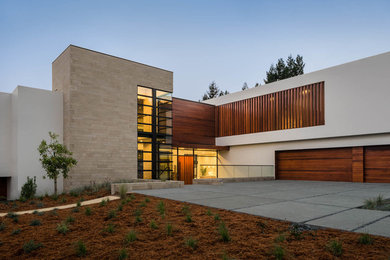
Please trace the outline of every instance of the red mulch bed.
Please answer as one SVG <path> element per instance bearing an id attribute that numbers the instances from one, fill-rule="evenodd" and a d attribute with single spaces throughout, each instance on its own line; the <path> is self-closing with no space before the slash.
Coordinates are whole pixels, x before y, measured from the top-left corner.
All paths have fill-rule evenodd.
<path id="1" fill-rule="evenodd" d="M 32 210 L 42 208 L 53 207 L 62 205 L 66 205 L 76 203 L 81 200 L 88 200 L 106 196 L 110 195 L 110 192 L 106 189 L 101 189 L 98 191 L 84 191 L 76 196 L 72 196 L 68 194 L 61 194 L 56 197 L 52 196 L 44 196 L 38 197 L 34 199 L 30 199 L 24 202 L 19 200 L 11 201 L 0 201 L 0 212 L 3 213 L 14 212 L 28 210 Z"/>
<path id="2" fill-rule="evenodd" d="M 135 198 L 123 206 L 123 211 L 117 211 L 116 217 L 107 220 L 108 212 L 117 209 L 121 201 L 111 201 L 105 206 L 96 205 L 90 206 L 93 215 L 86 216 L 85 207 L 81 207 L 79 212 L 74 212 L 70 209 L 57 211 L 58 216 L 48 212 L 41 216 L 31 214 L 20 216 L 17 224 L 9 217 L 0 220 L 4 222 L 5 228 L 0 233 L 0 259 L 65 259 L 76 258 L 75 242 L 82 240 L 85 244 L 87 251 L 86 258 L 101 259 L 118 259 L 120 249 L 125 249 L 130 259 L 222 259 L 223 254 L 233 259 L 274 259 L 272 252 L 276 244 L 284 248 L 286 259 L 331 259 L 335 258 L 326 246 L 330 240 L 339 240 L 342 244 L 343 250 L 342 259 L 387 259 L 390 255 L 390 239 L 372 235 L 373 241 L 372 245 L 362 245 L 358 243 L 359 234 L 328 229 L 304 231 L 300 239 L 294 238 L 289 231 L 290 222 L 275 220 L 223 210 L 219 210 L 201 206 L 135 194 Z M 75 219 L 69 226 L 70 231 L 64 235 L 57 232 L 56 227 L 70 215 Z M 229 242 L 221 241 L 218 231 L 218 226 L 221 221 L 225 223 L 231 237 Z M 29 239 L 43 244 L 41 247 L 29 253 L 24 252 L 22 247 Z M 128 244 L 124 243 L 124 237 L 131 230 L 136 231 L 138 240 Z M 198 241 L 198 246 L 195 250 L 187 246 L 184 241 L 191 236 Z M 182 210 L 183 205 L 188 205 L 192 216 L 192 222 L 188 223 Z M 157 209 L 157 205 L 162 200 L 165 205 L 165 216 L 163 219 Z M 138 208 L 142 210 L 142 223 L 135 223 L 135 212 Z M 166 230 L 166 223 L 173 223 L 173 236 L 168 236 Z M 112 234 L 103 230 L 111 223 L 115 226 L 115 230 Z M 43 225 L 37 226 L 30 226 L 30 222 L 35 219 L 40 220 Z M 149 224 L 153 219 L 158 224 L 158 229 L 152 229 Z M 283 241 L 274 241 L 281 233 L 287 238 Z M 221 220 L 215 220 L 214 214 L 219 214 Z M 20 234 L 11 234 L 16 229 L 20 229 Z M 150 202 L 144 202 L 145 198 L 149 198 Z M 207 215 L 209 209 L 213 215 Z"/>

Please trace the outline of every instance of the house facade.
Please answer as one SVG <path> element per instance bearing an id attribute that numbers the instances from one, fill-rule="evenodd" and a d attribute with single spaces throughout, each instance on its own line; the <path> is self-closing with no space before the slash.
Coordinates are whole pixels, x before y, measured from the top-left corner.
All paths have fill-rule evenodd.
<path id="1" fill-rule="evenodd" d="M 47 139 L 49 131 L 56 132 L 71 151 L 79 163 L 70 173 L 70 178 L 59 181 L 60 191 L 97 183 L 138 178 L 183 180 L 188 185 L 194 180 L 227 179 L 278 179 L 371 182 L 390 182 L 390 105 L 387 99 L 390 95 L 390 52 L 231 94 L 202 102 L 196 102 L 172 97 L 173 87 L 173 72 L 71 45 L 52 64 L 52 91 L 29 88 L 18 86 L 13 93 L 0 93 L 0 195 L 13 199 L 18 197 L 27 177 L 37 176 L 39 193 L 52 193 L 52 183 L 42 178 L 44 173 L 40 166 L 37 148 L 42 139 Z"/>

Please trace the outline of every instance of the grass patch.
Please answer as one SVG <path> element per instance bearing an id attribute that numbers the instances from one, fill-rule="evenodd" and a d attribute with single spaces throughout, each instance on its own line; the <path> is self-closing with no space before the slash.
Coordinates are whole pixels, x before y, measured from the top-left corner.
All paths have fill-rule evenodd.
<path id="1" fill-rule="evenodd" d="M 332 253 L 333 255 L 337 257 L 341 256 L 343 252 L 342 243 L 337 240 L 333 240 L 329 242 L 326 247 L 328 251 Z"/>
<path id="2" fill-rule="evenodd" d="M 41 246 L 42 248 L 42 244 L 41 243 L 37 243 L 33 240 L 29 240 L 31 241 L 26 242 L 23 246 L 22 248 L 24 252 L 28 254 L 29 253 L 40 248 Z"/>
<path id="3" fill-rule="evenodd" d="M 272 251 L 272 255 L 276 258 L 274 259 L 281 260 L 285 258 L 285 251 L 283 247 L 279 245 L 275 245 Z"/>
<path id="4" fill-rule="evenodd" d="M 109 223 L 105 229 L 103 231 L 111 234 L 115 232 L 115 225 L 111 223 Z"/>
<path id="5" fill-rule="evenodd" d="M 279 234 L 274 240 L 275 243 L 280 243 L 285 241 L 286 239 L 286 238 L 284 234 Z"/>
<path id="6" fill-rule="evenodd" d="M 117 214 L 116 210 L 110 210 L 108 213 L 107 217 L 106 218 L 106 219 L 110 219 L 115 218 Z"/>
<path id="7" fill-rule="evenodd" d="M 295 223 L 293 224 L 289 227 L 290 237 L 296 240 L 298 240 L 302 239 L 302 235 L 303 235 L 302 231 L 300 229 L 298 224 Z"/>
<path id="8" fill-rule="evenodd" d="M 229 234 L 228 230 L 224 222 L 219 223 L 218 232 L 222 241 L 224 242 L 228 242 L 232 239 L 231 238 Z"/>
<path id="9" fill-rule="evenodd" d="M 85 215 L 88 216 L 92 215 L 92 209 L 90 207 L 86 207 L 85 210 Z"/>
<path id="10" fill-rule="evenodd" d="M 69 224 L 74 222 L 76 220 L 72 217 L 74 216 L 72 216 L 71 215 L 67 217 L 65 221 L 66 224 Z"/>
<path id="11" fill-rule="evenodd" d="M 214 217 L 215 222 L 216 221 L 220 220 L 220 218 L 219 214 L 215 214 Z"/>
<path id="12" fill-rule="evenodd" d="M 156 221 L 152 219 L 149 225 L 152 229 L 158 229 L 158 226 L 156 222 L 154 222 Z"/>
<path id="13" fill-rule="evenodd" d="M 209 208 L 206 212 L 207 217 L 208 216 L 211 216 L 212 214 L 211 210 Z"/>
<path id="14" fill-rule="evenodd" d="M 157 204 L 157 209 L 161 216 L 165 215 L 165 205 L 163 201 L 159 201 L 158 206 Z"/>
<path id="15" fill-rule="evenodd" d="M 63 234 L 65 235 L 69 230 L 68 225 L 65 223 L 62 223 L 58 224 L 56 230 L 59 232 L 57 233 Z"/>
<path id="16" fill-rule="evenodd" d="M 76 244 L 75 247 L 76 255 L 80 257 L 82 257 L 86 255 L 87 253 L 87 251 L 85 243 L 83 241 L 79 240 Z"/>
<path id="17" fill-rule="evenodd" d="M 190 209 L 188 205 L 184 205 L 182 208 L 182 210 L 181 210 L 184 215 L 188 215 L 190 213 Z"/>
<path id="18" fill-rule="evenodd" d="M 108 199 L 103 199 L 99 204 L 100 207 L 106 206 L 108 202 Z"/>
<path id="19" fill-rule="evenodd" d="M 130 232 L 126 234 L 124 241 L 127 245 L 128 244 L 137 240 L 137 233 L 133 230 L 130 231 Z"/>
<path id="20" fill-rule="evenodd" d="M 38 226 L 42 225 L 41 221 L 36 219 L 35 219 L 30 222 L 30 226 Z"/>
<path id="21" fill-rule="evenodd" d="M 185 220 L 188 224 L 189 223 L 193 222 L 192 217 L 190 213 L 188 213 L 185 218 Z"/>
<path id="22" fill-rule="evenodd" d="M 171 223 L 167 223 L 166 226 L 166 231 L 168 236 L 172 236 L 173 234 L 173 227 Z"/>
<path id="23" fill-rule="evenodd" d="M 119 252 L 118 259 L 121 260 L 128 259 L 128 254 L 126 249 L 123 249 L 119 250 Z"/>
<path id="24" fill-rule="evenodd" d="M 120 188 L 119 192 L 120 196 L 121 199 L 125 199 L 127 196 L 127 192 L 128 190 L 126 185 L 121 185 Z"/>
<path id="25" fill-rule="evenodd" d="M 197 240 L 192 238 L 193 237 L 188 237 L 190 238 L 186 238 L 185 241 L 185 245 L 189 247 L 194 250 L 198 247 L 198 242 Z"/>
<path id="26" fill-rule="evenodd" d="M 21 230 L 19 229 L 15 229 L 17 230 L 13 230 L 11 234 L 14 235 L 20 234 L 21 232 Z"/>
<path id="27" fill-rule="evenodd" d="M 361 244 L 365 245 L 369 245 L 373 244 L 373 239 L 369 234 L 365 233 L 366 234 L 361 234 L 361 235 L 358 239 L 358 243 Z"/>

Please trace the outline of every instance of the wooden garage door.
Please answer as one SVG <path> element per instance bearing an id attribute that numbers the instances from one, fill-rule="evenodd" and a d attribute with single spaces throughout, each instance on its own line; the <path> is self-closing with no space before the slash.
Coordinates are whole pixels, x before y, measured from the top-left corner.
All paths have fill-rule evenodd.
<path id="1" fill-rule="evenodd" d="M 276 178 L 283 180 L 304 180 L 327 181 L 352 181 L 352 148 L 333 148 L 331 149 L 316 149 L 306 150 L 280 151 L 276 152 Z"/>
<path id="2" fill-rule="evenodd" d="M 390 145 L 384 146 L 370 146 L 364 148 L 364 174 L 365 172 L 364 178 L 365 182 L 383 182 L 390 183 Z"/>

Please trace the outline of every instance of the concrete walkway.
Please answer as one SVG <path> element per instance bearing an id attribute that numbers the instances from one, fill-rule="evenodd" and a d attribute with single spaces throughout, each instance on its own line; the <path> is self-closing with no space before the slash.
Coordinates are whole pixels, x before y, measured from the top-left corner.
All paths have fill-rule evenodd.
<path id="1" fill-rule="evenodd" d="M 362 206 L 365 199 L 377 197 L 380 193 L 385 198 L 390 198 L 390 184 L 368 183 L 326 182 L 302 181 L 279 181 L 228 183 L 219 186 L 209 185 L 187 185 L 181 189 L 147 190 L 136 191 L 138 193 L 207 206 L 252 214 L 277 219 L 303 223 L 318 226 L 373 234 L 390 237 L 390 211 L 381 211 L 360 209 L 356 207 Z"/>
<path id="2" fill-rule="evenodd" d="M 28 210 L 24 211 L 14 212 L 16 215 L 31 214 L 35 212 L 35 211 L 40 212 L 44 212 L 51 211 L 56 209 L 58 210 L 63 209 L 67 209 L 76 207 L 77 205 L 75 202 L 74 204 L 70 204 L 53 207 L 44 208 L 40 208 L 32 210 Z M 108 199 L 110 201 L 120 199 L 120 197 L 116 196 L 106 196 L 100 198 L 89 200 L 81 202 L 81 206 L 83 206 L 100 203 L 102 200 L 106 200 Z M 0 213 L 0 217 L 3 217 L 7 215 L 9 213 Z"/>

